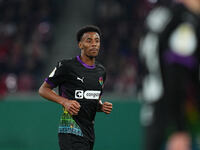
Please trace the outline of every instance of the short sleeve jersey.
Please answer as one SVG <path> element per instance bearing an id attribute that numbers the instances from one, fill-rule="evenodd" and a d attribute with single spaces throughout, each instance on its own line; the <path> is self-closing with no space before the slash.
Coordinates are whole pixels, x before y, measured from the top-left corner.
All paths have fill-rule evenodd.
<path id="1" fill-rule="evenodd" d="M 80 56 L 71 59 L 59 61 L 57 65 L 53 71 L 45 81 L 53 87 L 53 88 L 58 86 L 59 90 L 59 95 L 64 97 L 70 100 L 75 100 L 79 102 L 81 106 L 80 110 L 77 115 L 71 116 L 67 111 L 63 109 L 63 113 L 60 120 L 60 123 L 58 133 L 67 133 L 73 134 L 84 137 L 91 141 L 95 140 L 94 139 L 94 121 L 96 113 L 98 109 L 100 96 L 101 96 L 104 83 L 106 78 L 106 74 L 105 69 L 101 64 L 96 61 L 94 66 L 89 66 L 80 60 Z"/>

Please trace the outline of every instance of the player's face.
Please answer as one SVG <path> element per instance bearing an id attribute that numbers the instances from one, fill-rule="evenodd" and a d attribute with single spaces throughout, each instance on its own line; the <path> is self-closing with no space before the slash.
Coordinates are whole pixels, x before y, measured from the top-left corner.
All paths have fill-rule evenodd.
<path id="1" fill-rule="evenodd" d="M 79 41 L 79 46 L 82 51 L 82 54 L 90 58 L 96 58 L 98 55 L 100 47 L 100 37 L 98 33 L 94 32 L 86 32 L 88 33 L 84 33 L 80 42 Z"/>

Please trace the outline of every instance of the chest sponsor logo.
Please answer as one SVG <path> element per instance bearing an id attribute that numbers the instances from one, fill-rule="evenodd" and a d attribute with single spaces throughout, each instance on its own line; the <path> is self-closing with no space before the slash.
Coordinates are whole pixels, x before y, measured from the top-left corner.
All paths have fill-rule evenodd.
<path id="1" fill-rule="evenodd" d="M 89 99 L 97 99 L 98 100 L 100 96 L 101 91 L 88 90 L 86 91 L 80 90 L 76 90 L 75 93 L 75 98 L 78 99 L 84 99 L 82 98 Z"/>

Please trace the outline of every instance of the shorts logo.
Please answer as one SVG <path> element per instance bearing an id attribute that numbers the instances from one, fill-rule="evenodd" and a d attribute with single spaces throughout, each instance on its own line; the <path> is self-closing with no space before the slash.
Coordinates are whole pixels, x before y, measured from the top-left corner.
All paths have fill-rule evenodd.
<path id="1" fill-rule="evenodd" d="M 98 91 L 88 90 L 84 92 L 83 90 L 76 90 L 75 93 L 75 98 L 78 99 L 84 99 L 82 98 L 89 99 L 97 99 L 98 100 L 100 96 L 101 91 Z"/>

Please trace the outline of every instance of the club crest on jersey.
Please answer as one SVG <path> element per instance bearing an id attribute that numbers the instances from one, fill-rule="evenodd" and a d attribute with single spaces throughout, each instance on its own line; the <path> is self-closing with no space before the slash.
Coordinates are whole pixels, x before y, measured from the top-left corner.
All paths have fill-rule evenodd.
<path id="1" fill-rule="evenodd" d="M 103 77 L 99 77 L 99 82 L 102 87 L 103 84 Z"/>

